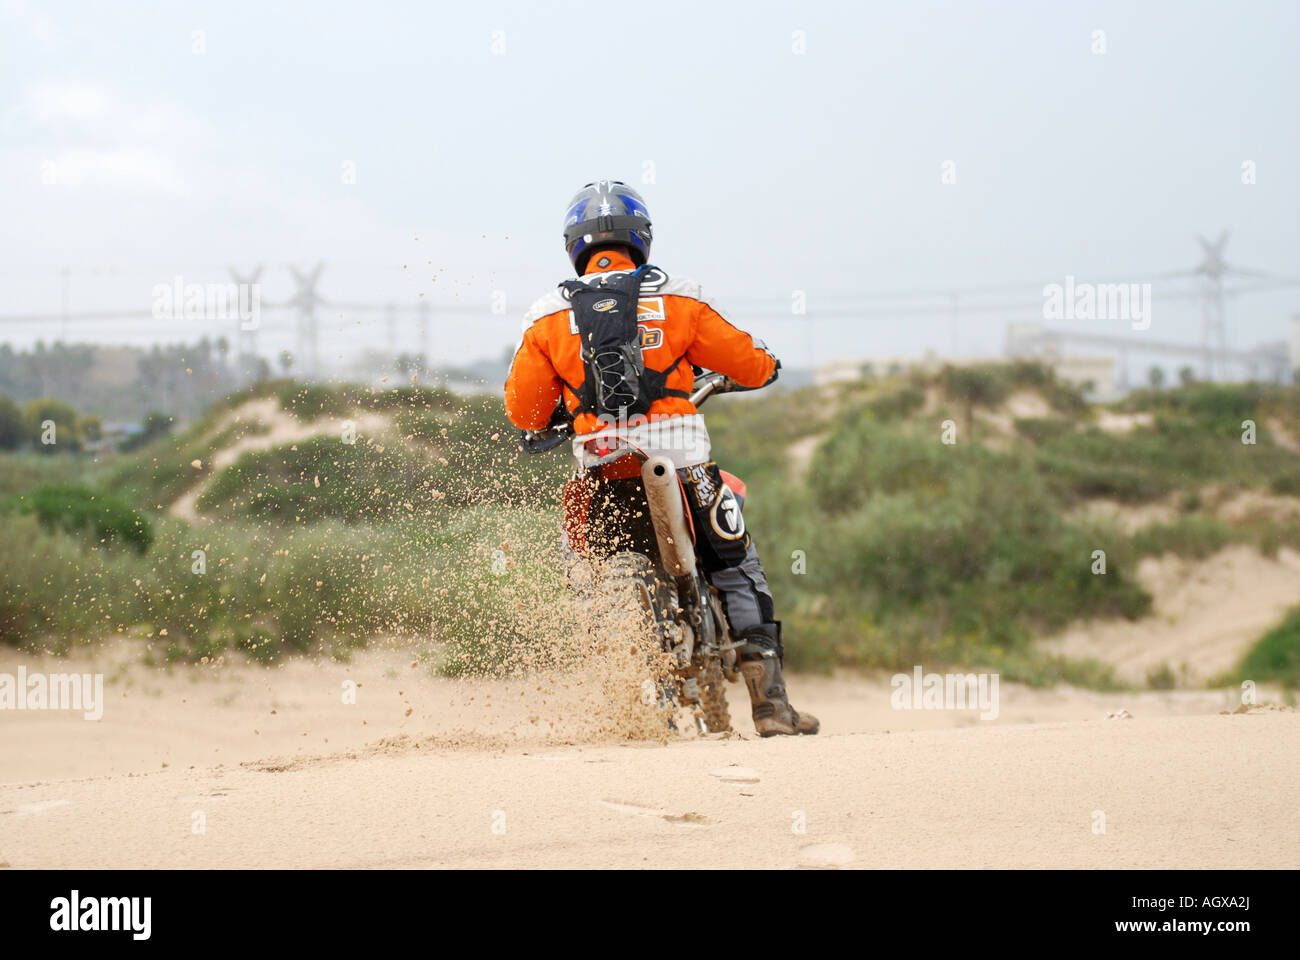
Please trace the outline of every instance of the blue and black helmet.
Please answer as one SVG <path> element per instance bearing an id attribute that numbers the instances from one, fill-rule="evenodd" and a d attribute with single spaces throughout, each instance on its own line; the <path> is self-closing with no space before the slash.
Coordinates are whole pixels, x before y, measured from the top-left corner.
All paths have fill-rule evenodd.
<path id="1" fill-rule="evenodd" d="M 638 193 L 621 181 L 603 180 L 586 184 L 568 204 L 563 228 L 566 250 L 578 276 L 583 274 L 592 249 L 607 244 L 620 244 L 629 248 L 631 257 L 639 266 L 647 262 L 652 238 L 651 223 L 646 205 Z"/>

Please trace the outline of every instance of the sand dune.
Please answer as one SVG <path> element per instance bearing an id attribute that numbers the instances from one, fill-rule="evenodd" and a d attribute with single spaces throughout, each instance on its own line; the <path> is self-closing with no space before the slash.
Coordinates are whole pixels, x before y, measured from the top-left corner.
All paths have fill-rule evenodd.
<path id="1" fill-rule="evenodd" d="M 1058 636 L 1043 642 L 1046 649 L 1073 659 L 1095 658 L 1114 666 L 1117 678 L 1127 683 L 1144 685 L 1149 673 L 1167 666 L 1181 685 L 1201 685 L 1233 669 L 1265 633 L 1283 619 L 1289 609 L 1300 603 L 1300 553 L 1284 547 L 1272 559 L 1247 546 L 1232 546 L 1198 562 L 1171 555 L 1144 558 L 1139 567 L 1138 578 L 1154 597 L 1153 614 L 1138 621 L 1094 620 L 1077 623 Z"/>

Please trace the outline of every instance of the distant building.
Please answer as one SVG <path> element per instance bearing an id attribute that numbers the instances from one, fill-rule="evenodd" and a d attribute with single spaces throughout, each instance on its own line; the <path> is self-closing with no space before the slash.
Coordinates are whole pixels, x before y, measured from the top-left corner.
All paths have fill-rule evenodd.
<path id="1" fill-rule="evenodd" d="M 1300 321 L 1293 320 L 1290 344 L 1282 340 L 1257 344 L 1251 348 L 1234 350 L 1140 336 L 1089 333 L 1081 331 L 1050 328 L 1039 322 L 1013 323 L 1007 325 L 1006 354 L 1011 357 L 1036 359 L 1055 368 L 1063 379 L 1082 384 L 1094 378 L 1097 385 L 1096 399 L 1106 399 L 1108 392 L 1121 393 L 1133 386 L 1129 381 L 1130 360 L 1161 366 L 1199 366 L 1203 372 L 1217 371 L 1220 379 L 1290 383 L 1293 379 L 1296 360 L 1300 358 Z M 1073 349 L 1104 350 L 1103 355 L 1077 356 L 1066 352 L 1067 347 Z"/>
<path id="2" fill-rule="evenodd" d="M 1052 369 L 1060 380 L 1080 388 L 1089 399 L 1105 402 L 1117 399 L 1121 393 L 1118 382 L 1118 359 L 1112 356 L 1088 355 L 1064 355 L 1052 357 L 1035 358 Z"/>

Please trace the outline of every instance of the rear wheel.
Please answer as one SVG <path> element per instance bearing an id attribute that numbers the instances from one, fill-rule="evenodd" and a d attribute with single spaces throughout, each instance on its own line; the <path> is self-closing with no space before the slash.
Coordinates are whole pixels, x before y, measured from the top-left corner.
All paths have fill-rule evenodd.
<path id="1" fill-rule="evenodd" d="M 658 578 L 649 559 L 633 552 L 620 552 L 600 561 L 585 561 L 574 565 L 569 572 L 570 585 L 577 597 L 580 618 L 590 633 L 607 637 L 649 632 L 654 638 L 656 647 L 666 649 L 670 642 L 676 601 L 674 588 Z M 638 611 L 646 615 L 644 620 L 637 616 Z"/>
<path id="2" fill-rule="evenodd" d="M 569 577 L 579 598 L 579 615 L 591 639 L 593 652 L 598 656 L 607 655 L 607 651 L 641 650 L 653 690 L 643 686 L 642 695 L 651 694 L 663 710 L 672 713 L 681 702 L 681 678 L 674 666 L 676 658 L 671 656 L 682 636 L 675 619 L 677 604 L 675 586 L 658 575 L 650 558 L 636 552 L 624 551 L 578 568 L 581 575 Z M 671 714 L 667 723 L 674 726 Z"/>
<path id="3" fill-rule="evenodd" d="M 706 724 L 710 733 L 724 733 L 732 730 L 729 709 L 726 696 L 726 681 L 719 661 L 715 659 L 701 673 L 699 680 L 702 707 Z"/>

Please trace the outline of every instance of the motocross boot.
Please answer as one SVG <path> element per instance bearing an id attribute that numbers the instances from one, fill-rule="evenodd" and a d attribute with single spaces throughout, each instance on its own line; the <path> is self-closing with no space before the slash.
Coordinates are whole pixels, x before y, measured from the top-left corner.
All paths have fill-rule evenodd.
<path id="1" fill-rule="evenodd" d="M 820 724 L 816 717 L 796 711 L 789 703 L 782 674 L 783 648 L 780 638 L 780 623 L 772 623 L 749 628 L 741 633 L 743 644 L 738 650 L 741 661 L 741 672 L 750 696 L 755 727 L 760 736 L 767 737 L 778 735 L 817 734 Z"/>

